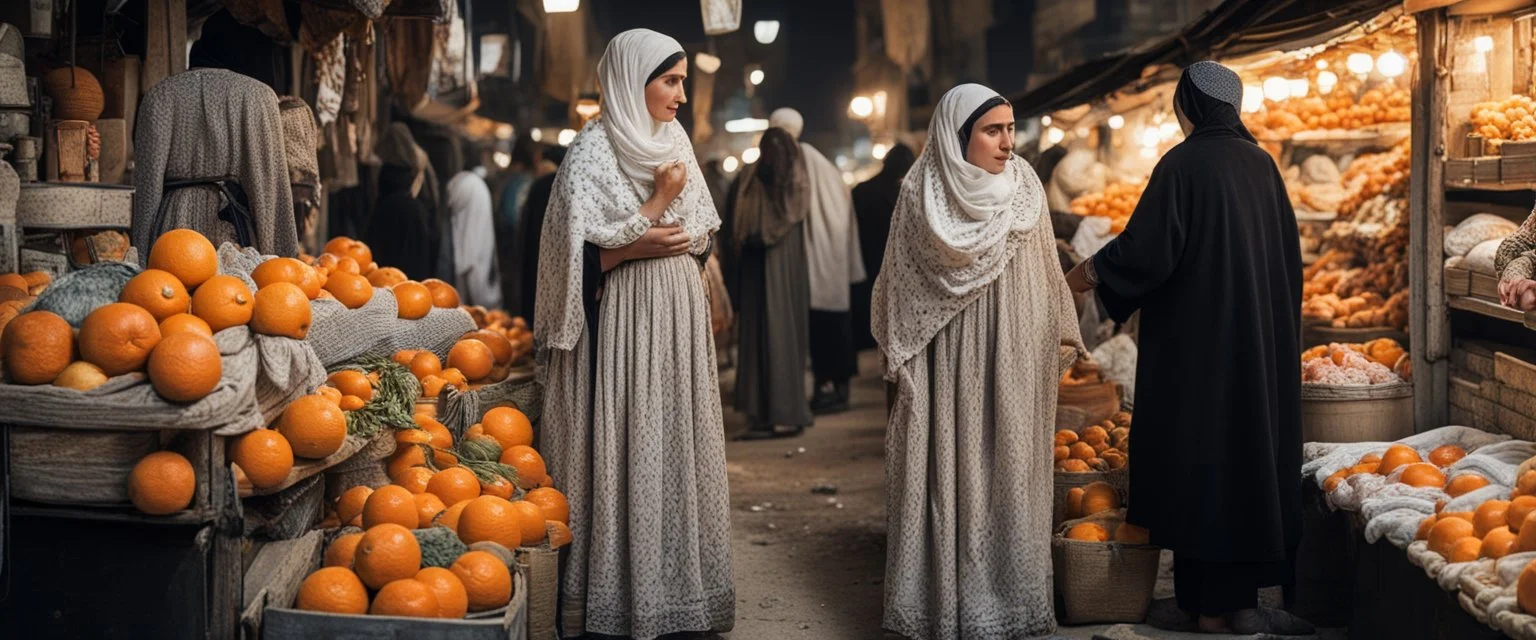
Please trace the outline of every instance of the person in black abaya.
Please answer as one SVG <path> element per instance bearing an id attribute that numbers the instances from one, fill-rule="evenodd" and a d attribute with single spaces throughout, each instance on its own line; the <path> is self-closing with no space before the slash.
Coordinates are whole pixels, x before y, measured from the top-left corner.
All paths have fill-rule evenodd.
<path id="1" fill-rule="evenodd" d="M 404 125 L 395 122 L 380 141 L 379 154 L 383 162 L 378 174 L 379 195 L 364 238 L 378 263 L 398 267 L 412 280 L 421 280 L 434 277 L 437 257 L 437 235 L 433 232 L 431 216 L 419 197 L 428 179 L 425 157 Z"/>
<path id="2" fill-rule="evenodd" d="M 1095 290 L 1112 317 L 1122 322 L 1141 310 L 1136 418 L 1137 446 L 1127 521 L 1149 529 L 1152 543 L 1174 552 L 1176 608 L 1160 602 L 1148 622 L 1164 629 L 1211 632 L 1308 634 L 1312 626 L 1282 611 L 1257 608 L 1257 589 L 1293 582 L 1293 563 L 1301 532 L 1300 322 L 1301 270 L 1298 230 L 1283 181 L 1272 158 L 1258 146 L 1238 117 L 1243 87 L 1236 73 L 1211 61 L 1187 67 L 1176 88 L 1174 108 L 1187 137 L 1158 162 L 1125 231 L 1067 277 L 1075 291 Z"/>
<path id="3" fill-rule="evenodd" d="M 911 147 L 898 143 L 891 148 L 884 159 L 881 171 L 875 176 L 852 189 L 852 198 L 857 224 L 861 253 L 867 276 L 864 281 L 851 285 L 854 341 L 856 350 L 875 349 L 877 345 L 870 328 L 870 309 L 873 286 L 880 272 L 889 233 L 891 221 L 903 179 L 917 159 Z"/>
<path id="4" fill-rule="evenodd" d="M 537 179 L 531 186 L 520 217 L 516 245 L 520 254 L 522 283 L 520 309 L 516 312 L 526 319 L 532 328 L 535 309 L 541 237 L 547 209 L 557 172 L 552 172 Z M 545 149 L 544 158 L 558 167 L 565 155 L 565 147 L 556 146 Z"/>

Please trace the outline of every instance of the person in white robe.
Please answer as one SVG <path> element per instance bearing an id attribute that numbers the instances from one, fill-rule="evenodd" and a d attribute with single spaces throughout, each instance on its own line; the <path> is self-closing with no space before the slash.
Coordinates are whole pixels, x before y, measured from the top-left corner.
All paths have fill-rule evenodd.
<path id="1" fill-rule="evenodd" d="M 888 535 L 883 622 L 886 629 L 917 640 L 1019 638 L 1051 634 L 1055 630 L 1050 549 L 1053 469 L 1053 434 L 1058 378 L 1083 352 L 1071 295 L 1056 257 L 1042 184 L 1026 162 L 1012 154 L 1014 119 L 1009 103 L 988 87 L 969 83 L 952 89 L 941 98 L 930 125 L 926 148 L 904 180 L 872 302 L 872 328 L 886 361 L 885 378 L 896 386 L 888 428 L 886 470 Z"/>
<path id="2" fill-rule="evenodd" d="M 735 598 L 731 574 L 729 503 L 720 390 L 702 269 L 720 221 L 686 133 L 674 117 L 685 99 L 686 57 L 678 41 L 654 31 L 636 28 L 611 39 L 598 66 L 602 113 L 573 140 L 553 186 L 540 241 L 535 331 L 538 373 L 545 386 L 545 406 L 538 437 L 555 483 L 568 493 L 573 540 L 561 575 L 560 620 L 563 637 L 598 634 L 648 639 L 679 632 L 723 632 L 733 627 Z"/>
<path id="3" fill-rule="evenodd" d="M 492 309 L 502 308 L 503 304 L 491 192 L 483 178 L 471 171 L 464 171 L 451 178 L 446 189 L 446 205 L 452 216 L 456 285 L 466 305 L 476 305 Z"/>
<path id="4" fill-rule="evenodd" d="M 807 177 L 811 204 L 806 220 L 804 236 L 810 281 L 810 350 L 815 387 L 810 409 L 819 416 L 849 409 L 849 381 L 857 372 L 857 353 L 854 340 L 851 307 L 851 286 L 866 279 L 850 188 L 843 180 L 841 171 L 812 145 L 799 141 Z M 804 127 L 803 116 L 792 108 L 779 108 L 769 115 L 770 126 L 782 128 L 799 140 Z"/>

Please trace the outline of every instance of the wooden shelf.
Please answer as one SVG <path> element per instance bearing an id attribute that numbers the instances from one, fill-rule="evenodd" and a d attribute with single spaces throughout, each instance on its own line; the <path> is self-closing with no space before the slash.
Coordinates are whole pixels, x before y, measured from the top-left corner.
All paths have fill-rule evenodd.
<path id="1" fill-rule="evenodd" d="M 1444 185 L 1446 189 L 1464 190 L 1507 191 L 1536 190 L 1536 156 L 1489 156 L 1487 157 L 1448 159 L 1443 161 Z"/>
<path id="2" fill-rule="evenodd" d="M 193 526 L 211 524 L 214 520 L 214 515 L 191 509 L 164 516 L 154 516 L 142 513 L 130 507 L 102 507 L 96 508 L 84 506 L 56 506 L 33 503 L 14 502 L 10 506 L 13 515 L 131 523 L 139 524 Z"/>
<path id="3" fill-rule="evenodd" d="M 1530 329 L 1536 329 L 1536 318 L 1531 314 L 1490 301 L 1474 297 L 1450 296 L 1448 302 L 1448 307 L 1522 325 Z"/>

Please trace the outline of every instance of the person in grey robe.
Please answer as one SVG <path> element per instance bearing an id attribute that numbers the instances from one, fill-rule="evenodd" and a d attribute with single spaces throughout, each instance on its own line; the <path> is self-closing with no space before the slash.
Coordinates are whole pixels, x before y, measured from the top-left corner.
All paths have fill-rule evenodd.
<path id="1" fill-rule="evenodd" d="M 749 430 L 742 439 L 762 439 L 797 435 L 814 421 L 805 392 L 805 373 L 809 348 L 809 274 L 804 236 L 809 194 L 800 149 L 792 136 L 781 128 L 769 128 L 760 141 L 761 159 L 747 168 L 728 197 L 723 223 L 722 255 L 739 324 L 737 375 L 734 406 L 749 419 Z"/>

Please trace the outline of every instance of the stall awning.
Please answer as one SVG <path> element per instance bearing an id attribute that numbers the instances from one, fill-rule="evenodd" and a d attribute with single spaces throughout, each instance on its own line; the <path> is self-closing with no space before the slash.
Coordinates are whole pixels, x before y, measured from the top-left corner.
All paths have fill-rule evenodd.
<path id="1" fill-rule="evenodd" d="M 1227 0 L 1177 33 L 1122 52 L 1087 62 L 1065 72 L 1039 86 L 1015 95 L 1012 101 L 1017 117 L 1030 117 L 1089 102 L 1132 84 L 1162 82 L 1173 78 L 1157 77 L 1163 73 L 1203 59 L 1239 56 L 1291 46 L 1301 46 L 1333 36 L 1400 4 L 1401 0 Z"/>

